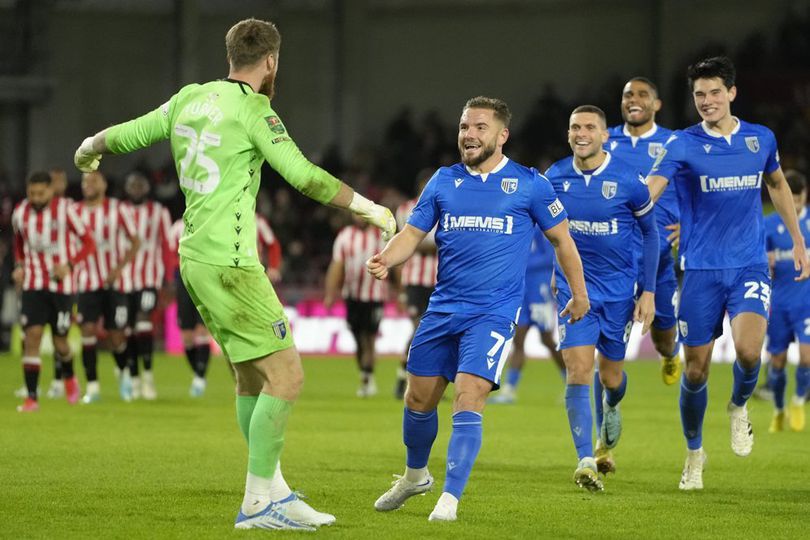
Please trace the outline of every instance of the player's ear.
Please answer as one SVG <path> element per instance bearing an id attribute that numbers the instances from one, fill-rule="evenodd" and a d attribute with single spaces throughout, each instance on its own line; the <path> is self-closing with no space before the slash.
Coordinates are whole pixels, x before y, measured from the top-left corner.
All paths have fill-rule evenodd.
<path id="1" fill-rule="evenodd" d="M 499 143 L 502 147 L 507 141 L 510 133 L 508 128 L 504 127 L 499 135 Z"/>
<path id="2" fill-rule="evenodd" d="M 729 98 L 729 102 L 733 102 L 736 97 L 737 91 L 736 87 L 735 85 L 728 89 Z"/>
<path id="3" fill-rule="evenodd" d="M 653 109 L 655 113 L 659 112 L 662 106 L 662 102 L 660 99 L 656 98 L 653 102 Z"/>

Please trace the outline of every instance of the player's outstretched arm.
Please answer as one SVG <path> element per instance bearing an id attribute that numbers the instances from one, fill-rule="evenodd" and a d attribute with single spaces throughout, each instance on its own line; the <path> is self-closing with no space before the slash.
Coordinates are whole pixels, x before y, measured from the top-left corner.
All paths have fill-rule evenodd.
<path id="1" fill-rule="evenodd" d="M 331 206 L 339 208 L 347 209 L 361 218 L 368 223 L 382 230 L 383 240 L 387 242 L 393 237 L 396 232 L 396 221 L 391 211 L 386 207 L 375 203 L 356 192 L 351 187 L 340 181 L 340 186 L 336 194 L 328 203 Z"/>
<path id="2" fill-rule="evenodd" d="M 794 206 L 791 192 L 780 166 L 774 171 L 765 175 L 768 191 L 775 208 L 781 217 L 790 234 L 793 244 L 794 268 L 800 274 L 794 279 L 798 281 L 810 278 L 810 263 Z"/>
<path id="3" fill-rule="evenodd" d="M 412 256 L 418 246 L 428 233 L 411 225 L 406 224 L 403 230 L 396 234 L 386 246 L 381 253 L 375 255 L 370 259 L 366 263 L 368 271 L 377 279 L 385 279 L 392 268 L 403 263 Z"/>
<path id="4" fill-rule="evenodd" d="M 545 231 L 545 235 L 554 247 L 557 259 L 568 283 L 572 293 L 572 297 L 561 313 L 563 317 L 570 315 L 568 322 L 572 324 L 582 319 L 590 309 L 590 305 L 584 278 L 582 262 L 575 244 L 569 233 L 568 219 L 565 220 Z"/>

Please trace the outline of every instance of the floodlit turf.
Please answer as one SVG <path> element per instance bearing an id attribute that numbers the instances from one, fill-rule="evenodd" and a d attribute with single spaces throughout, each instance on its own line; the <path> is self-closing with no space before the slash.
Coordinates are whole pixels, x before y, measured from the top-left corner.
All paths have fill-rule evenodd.
<path id="1" fill-rule="evenodd" d="M 434 493 L 412 499 L 396 513 L 376 513 L 372 504 L 405 465 L 400 433 L 402 405 L 391 397 L 395 362 L 382 361 L 377 372 L 381 395 L 364 401 L 355 397 L 356 375 L 351 359 L 306 359 L 306 389 L 290 420 L 283 462 L 288 483 L 308 496 L 313 506 L 336 514 L 338 523 L 315 534 L 345 538 L 656 538 L 805 537 L 810 500 L 810 432 L 767 434 L 771 404 L 751 402 L 756 441 L 751 457 L 738 459 L 730 450 L 725 408 L 730 390 L 730 366 L 714 366 L 704 436 L 709 461 L 704 476 L 704 492 L 680 493 L 677 486 L 685 454 L 677 408 L 678 388 L 661 384 L 656 362 L 630 363 L 628 394 L 623 404 L 624 432 L 615 454 L 619 473 L 607 480 L 605 492 L 593 495 L 578 489 L 571 480 L 576 458 L 562 403 L 563 383 L 547 361 L 529 364 L 516 406 L 490 406 L 485 414 L 483 445 L 455 523 L 428 523 L 427 517 L 440 492 L 450 423 L 450 402 L 440 406 L 440 431 L 429 466 L 438 483 Z M 124 404 L 117 398 L 110 358 L 102 354 L 103 403 L 72 406 L 42 398 L 40 413 L 25 415 L 16 413 L 13 390 L 22 384 L 19 358 L 0 355 L 0 538 L 257 538 L 279 532 L 233 530 L 232 523 L 241 500 L 247 450 L 236 425 L 230 378 L 221 360 L 212 364 L 208 394 L 197 401 L 188 397 L 189 371 L 183 359 L 161 355 L 155 362 L 159 401 Z M 50 379 L 50 361 L 46 361 L 43 388 Z"/>

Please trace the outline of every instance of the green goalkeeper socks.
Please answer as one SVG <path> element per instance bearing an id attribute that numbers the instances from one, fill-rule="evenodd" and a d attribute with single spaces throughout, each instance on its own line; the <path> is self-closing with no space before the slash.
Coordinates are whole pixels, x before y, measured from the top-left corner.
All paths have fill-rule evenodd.
<path id="1" fill-rule="evenodd" d="M 258 396 L 249 424 L 248 440 L 249 452 L 248 470 L 251 474 L 268 479 L 273 477 L 283 446 L 286 425 L 293 403 L 263 393 Z"/>
<path id="2" fill-rule="evenodd" d="M 241 431 L 246 441 L 249 441 L 249 433 L 251 418 L 259 396 L 244 396 L 236 395 L 236 408 L 237 420 Z"/>

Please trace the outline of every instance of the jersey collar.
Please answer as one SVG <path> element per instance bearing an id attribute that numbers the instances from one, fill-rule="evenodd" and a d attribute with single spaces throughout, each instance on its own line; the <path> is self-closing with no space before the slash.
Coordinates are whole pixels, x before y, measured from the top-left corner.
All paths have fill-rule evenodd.
<path id="1" fill-rule="evenodd" d="M 653 122 L 653 126 L 646 132 L 638 136 L 632 136 L 627 128 L 626 122 L 623 126 L 623 134 L 628 137 L 632 140 L 634 147 L 637 139 L 645 139 L 653 136 L 657 132 L 658 128 L 657 124 Z"/>
<path id="2" fill-rule="evenodd" d="M 736 124 L 732 131 L 729 135 L 724 135 L 718 132 L 711 129 L 706 125 L 705 121 L 702 121 L 700 124 L 704 132 L 708 135 L 715 138 L 724 138 L 730 145 L 732 136 L 738 133 L 741 127 L 741 121 L 735 116 L 731 116 L 736 122 Z"/>
<path id="3" fill-rule="evenodd" d="M 479 173 L 474 171 L 465 165 L 465 168 L 468 174 L 472 176 L 480 176 L 483 182 L 485 182 L 490 174 L 498 173 L 500 171 L 506 166 L 509 160 L 505 155 L 502 159 L 496 166 L 493 170 L 487 173 Z"/>
<path id="4" fill-rule="evenodd" d="M 220 81 L 238 84 L 243 93 L 246 95 L 253 93 L 255 93 L 250 85 L 244 81 L 239 80 L 226 77 L 219 80 Z"/>
<path id="5" fill-rule="evenodd" d="M 590 183 L 589 182 L 592 176 L 597 176 L 606 169 L 611 160 L 611 155 L 609 151 L 605 151 L 606 157 L 602 164 L 595 170 L 590 174 L 585 174 L 577 167 L 575 162 L 572 157 L 572 166 L 575 172 L 579 175 L 585 177 L 586 185 Z"/>

